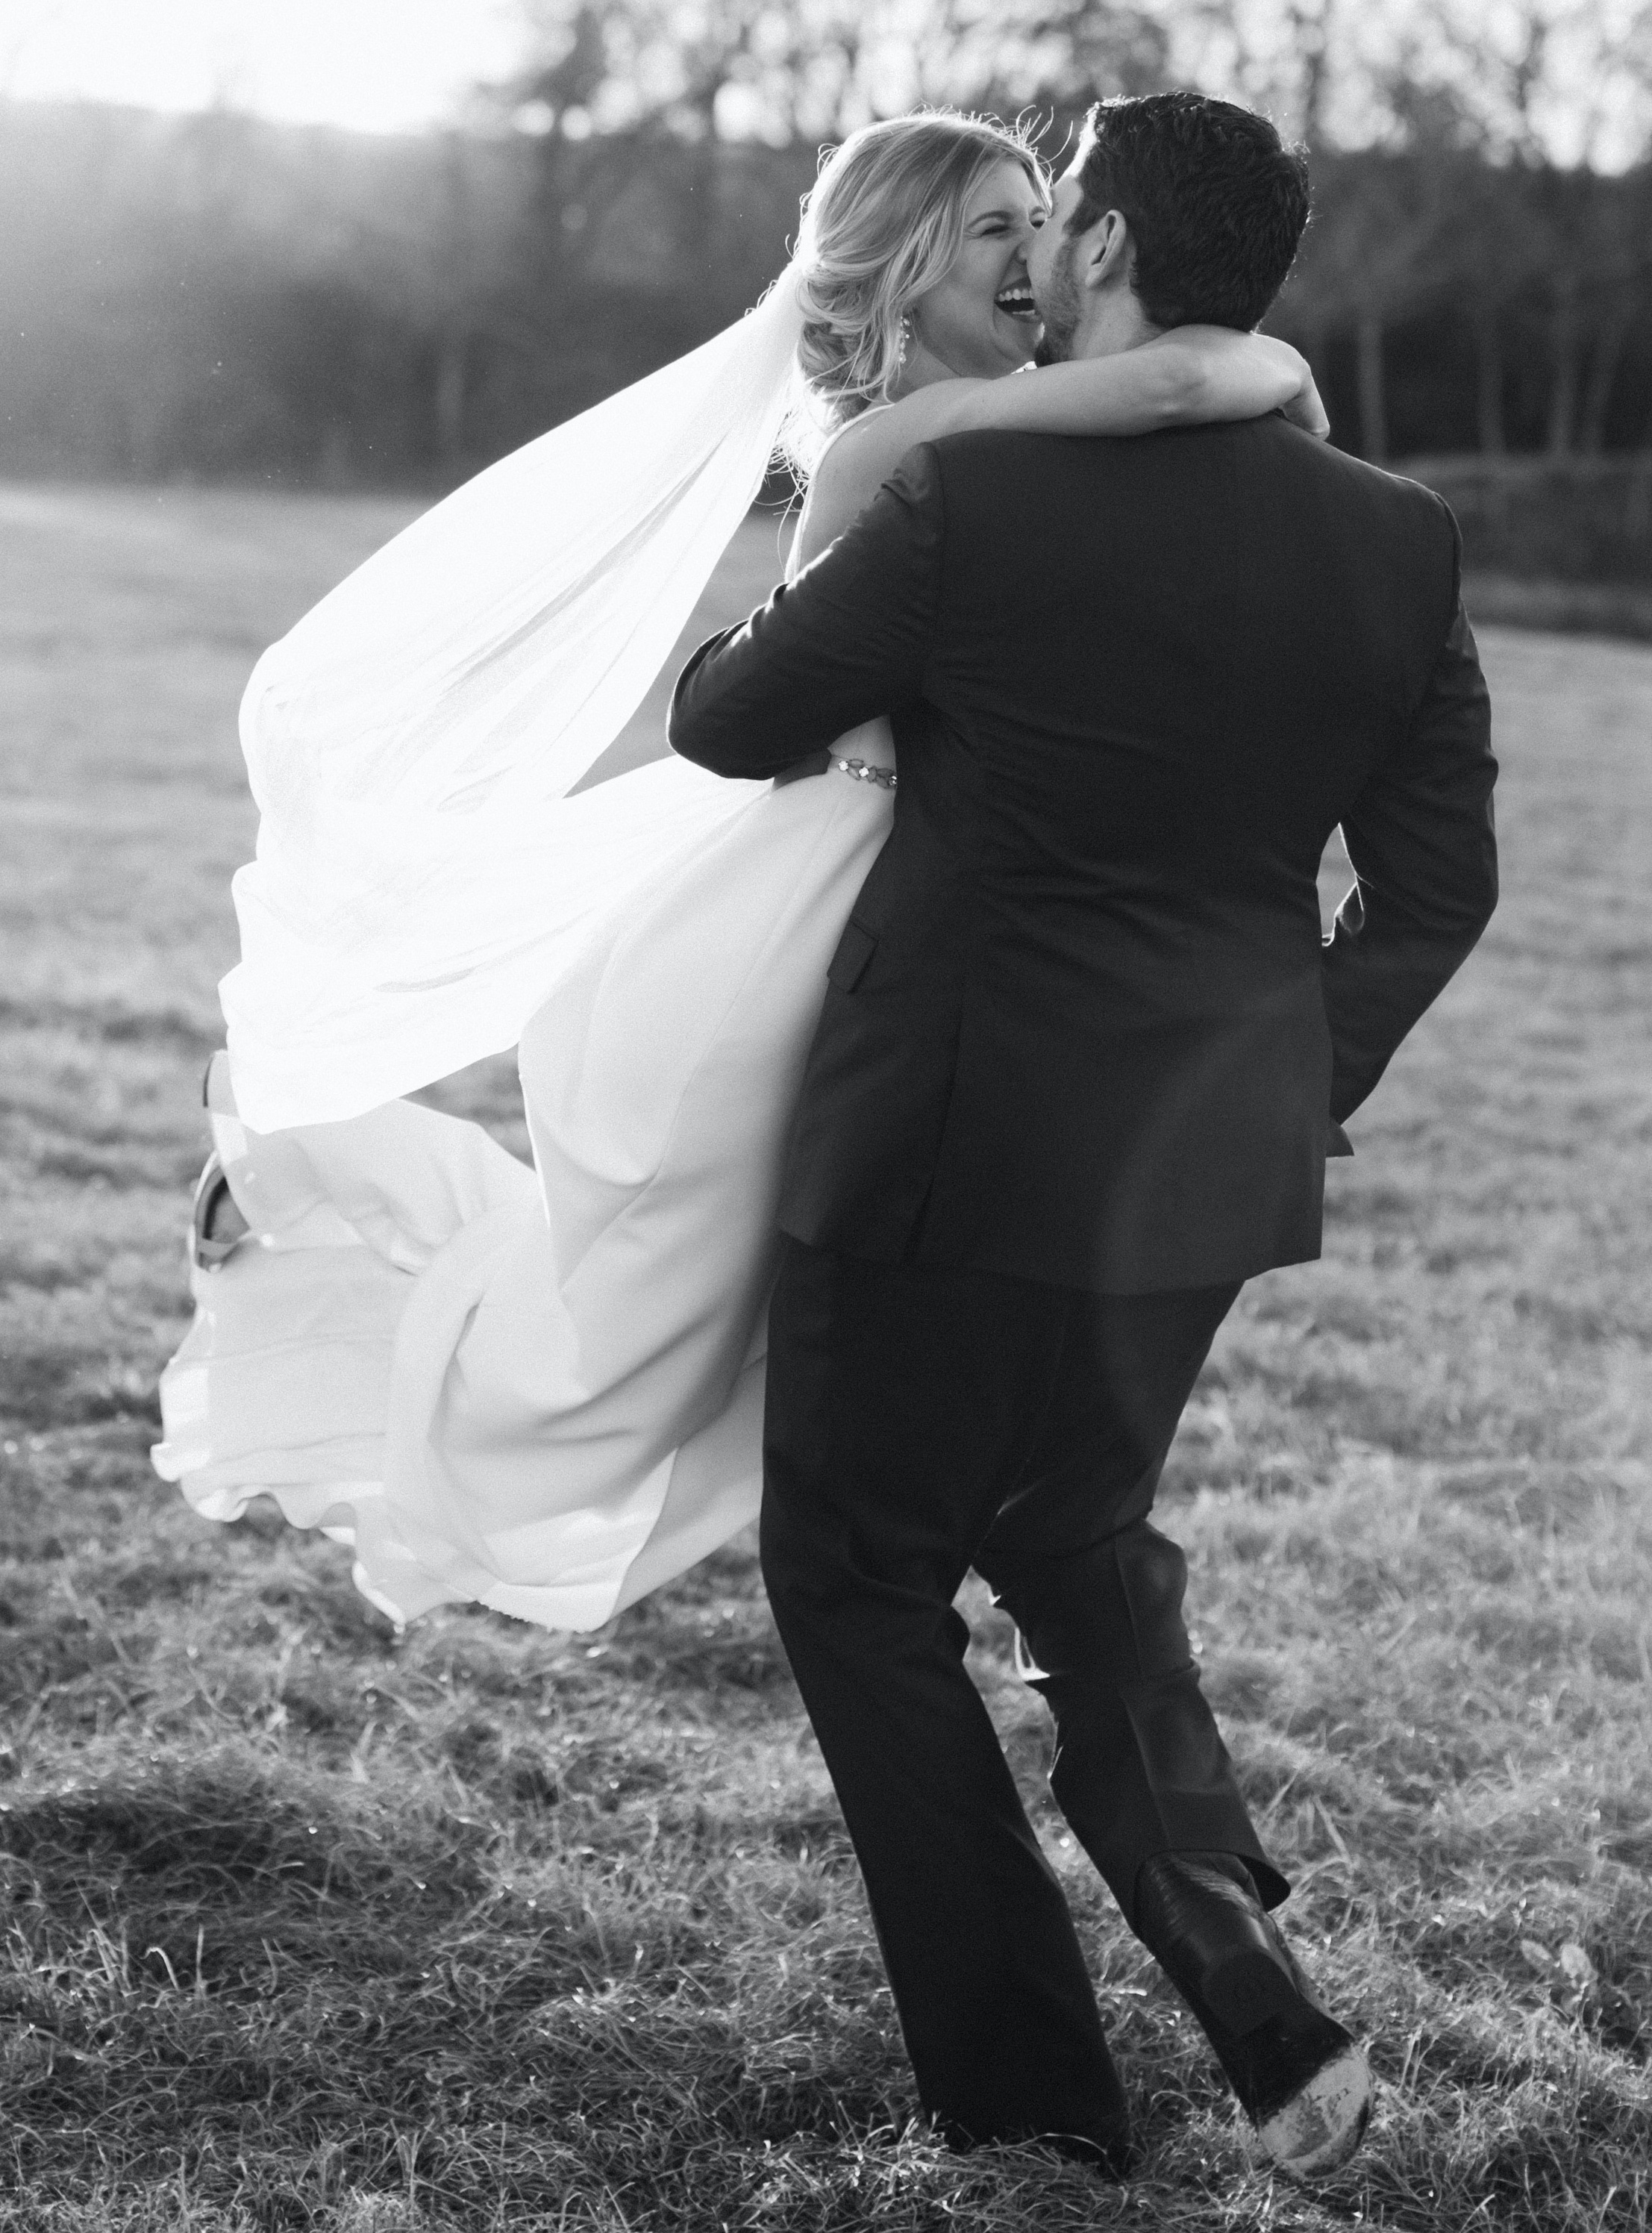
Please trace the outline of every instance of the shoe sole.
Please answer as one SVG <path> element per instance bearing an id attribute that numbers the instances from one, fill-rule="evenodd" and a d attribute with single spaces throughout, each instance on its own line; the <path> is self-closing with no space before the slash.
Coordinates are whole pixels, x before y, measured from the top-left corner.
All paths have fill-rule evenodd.
<path id="1" fill-rule="evenodd" d="M 188 1261 L 202 1271 L 217 1271 L 252 1236 L 243 1218 L 244 1231 L 227 1238 L 209 1236 L 209 1229 L 222 1193 L 240 1214 L 217 1150 L 207 1160 L 195 1190 L 188 1247 Z"/>
<path id="2" fill-rule="evenodd" d="M 1372 2082 L 1368 2063 L 1357 2048 L 1350 2047 L 1331 2059 L 1286 2103 L 1258 2127 L 1260 2146 L 1276 2169 L 1299 2181 L 1324 2177 L 1343 2166 L 1356 2151 L 1366 2131 L 1372 2106 Z"/>

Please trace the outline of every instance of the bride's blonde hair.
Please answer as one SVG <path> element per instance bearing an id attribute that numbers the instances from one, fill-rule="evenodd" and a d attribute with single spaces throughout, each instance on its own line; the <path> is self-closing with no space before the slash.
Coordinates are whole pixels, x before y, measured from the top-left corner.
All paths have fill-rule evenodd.
<path id="1" fill-rule="evenodd" d="M 881 121 L 859 129 L 824 158 L 816 185 L 805 199 L 797 258 L 804 325 L 797 352 L 800 392 L 781 434 L 781 449 L 796 474 L 804 478 L 829 433 L 875 403 L 889 400 L 901 367 L 903 321 L 910 304 L 945 277 L 959 251 L 969 199 L 982 178 L 1007 159 L 1018 162 L 1047 197 L 1046 178 L 1024 129 L 959 111 L 933 110 Z"/>

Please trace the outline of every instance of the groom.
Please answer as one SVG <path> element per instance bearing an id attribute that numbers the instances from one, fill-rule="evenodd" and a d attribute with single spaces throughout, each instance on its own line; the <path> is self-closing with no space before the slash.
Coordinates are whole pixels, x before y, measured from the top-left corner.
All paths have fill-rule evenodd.
<path id="1" fill-rule="evenodd" d="M 1370 2079 L 1349 2033 L 1324 2009 L 1268 1913 L 1289 1889 L 1261 1846 L 1198 1679 L 1181 1615 L 1186 1561 L 1148 1518 L 1167 1449 L 1217 1329 L 1250 1275 L 1318 1255 L 1324 1159 L 1406 1034 L 1473 946 L 1496 898 L 1487 697 L 1460 600 L 1457 530 L 1438 498 L 1315 443 L 1278 417 L 1125 440 L 967 433 L 914 450 L 848 534 L 744 625 L 703 646 L 679 682 L 670 733 L 676 751 L 729 777 L 766 778 L 881 711 L 892 714 L 900 769 L 894 824 L 835 954 L 784 1181 L 784 1257 L 771 1314 L 762 1553 L 774 1611 L 852 1833 L 923 2104 L 957 2144 L 1044 2134 L 1122 2170 L 1127 2113 L 1074 1927 L 962 1659 L 968 1635 L 952 1600 L 973 1565 L 1022 1630 L 1057 1725 L 1054 1796 L 1131 1924 L 1186 1996 L 1274 2162 L 1308 2176 L 1343 2161 L 1364 2128 Z M 1254 327 L 1287 275 L 1308 211 L 1302 166 L 1264 120 L 1224 102 L 1175 93 L 1099 107 L 1028 260 L 1050 356 L 1104 356 L 1186 322 Z M 1358 880 L 1322 946 L 1315 876 L 1339 824 Z"/>

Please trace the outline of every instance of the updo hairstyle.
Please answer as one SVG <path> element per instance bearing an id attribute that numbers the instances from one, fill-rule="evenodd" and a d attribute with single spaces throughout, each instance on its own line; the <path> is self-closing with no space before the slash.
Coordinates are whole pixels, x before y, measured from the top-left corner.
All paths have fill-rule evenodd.
<path id="1" fill-rule="evenodd" d="M 1043 192 L 1044 175 L 1026 133 L 995 120 L 938 109 L 877 122 L 859 129 L 824 157 L 816 185 L 805 199 L 797 259 L 804 325 L 797 352 L 800 393 L 782 433 L 781 448 L 797 476 L 804 479 L 825 440 L 836 428 L 875 404 L 889 400 L 901 369 L 902 319 L 912 303 L 943 278 L 960 251 L 968 201 L 981 179 L 1007 159 L 1018 162 Z"/>

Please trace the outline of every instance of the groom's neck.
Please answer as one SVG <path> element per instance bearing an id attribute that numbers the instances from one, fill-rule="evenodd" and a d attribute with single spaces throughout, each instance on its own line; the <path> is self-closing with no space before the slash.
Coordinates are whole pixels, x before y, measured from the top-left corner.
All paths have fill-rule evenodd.
<path id="1" fill-rule="evenodd" d="M 1146 319 L 1134 290 L 1126 287 L 1116 293 L 1109 292 L 1096 303 L 1091 315 L 1073 338 L 1070 354 L 1074 358 L 1096 358 L 1122 354 L 1159 337 L 1163 329 Z"/>

